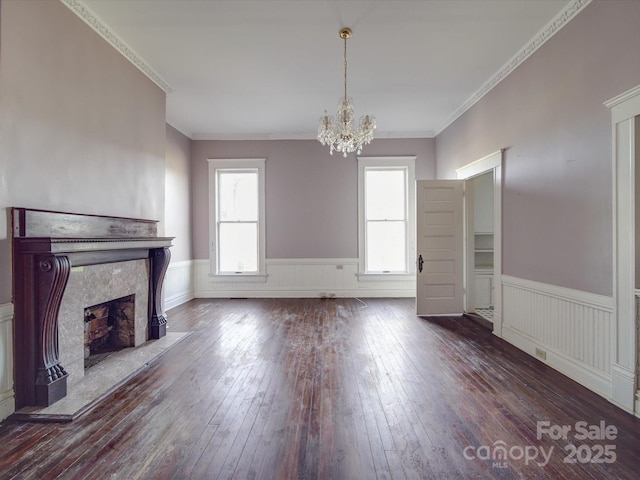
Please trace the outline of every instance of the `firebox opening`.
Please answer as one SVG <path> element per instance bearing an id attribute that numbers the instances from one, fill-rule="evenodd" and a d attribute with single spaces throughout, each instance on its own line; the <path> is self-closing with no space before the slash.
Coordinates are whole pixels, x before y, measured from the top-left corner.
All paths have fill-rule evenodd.
<path id="1" fill-rule="evenodd" d="M 128 347 L 135 346 L 135 294 L 85 308 L 84 313 L 84 369 L 89 368 L 101 362 L 113 353 Z"/>

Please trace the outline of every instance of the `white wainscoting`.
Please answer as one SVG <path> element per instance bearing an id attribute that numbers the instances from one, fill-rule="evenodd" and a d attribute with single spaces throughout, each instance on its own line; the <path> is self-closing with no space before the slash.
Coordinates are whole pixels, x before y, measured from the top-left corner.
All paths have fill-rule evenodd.
<path id="1" fill-rule="evenodd" d="M 188 261 L 170 262 L 165 277 L 163 287 L 164 303 L 163 303 L 165 311 L 184 303 L 194 298 L 193 267 L 193 259 Z"/>
<path id="2" fill-rule="evenodd" d="M 302 298 L 325 297 L 415 297 L 415 276 L 397 278 L 380 276 L 365 280 L 358 280 L 358 259 L 350 258 L 335 259 L 335 258 L 307 259 L 267 259 L 266 264 L 266 280 L 262 282 L 238 282 L 218 281 L 210 276 L 210 260 L 195 260 L 195 298 Z"/>
<path id="3" fill-rule="evenodd" d="M 15 410 L 15 402 L 13 386 L 13 304 L 8 303 L 6 304 L 0 304 L 0 404 L 0 421 L 12 414 Z"/>
<path id="4" fill-rule="evenodd" d="M 611 401 L 612 377 L 612 337 L 614 325 L 614 299 L 610 297 L 502 275 L 503 319 L 502 337 L 519 348 L 532 355 Z M 545 360 L 535 353 L 538 348 L 547 354 Z"/>

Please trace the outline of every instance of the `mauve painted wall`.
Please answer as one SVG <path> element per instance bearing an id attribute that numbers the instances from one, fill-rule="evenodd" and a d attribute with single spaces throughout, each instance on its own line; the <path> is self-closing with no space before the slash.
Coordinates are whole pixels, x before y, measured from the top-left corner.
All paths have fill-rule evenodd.
<path id="1" fill-rule="evenodd" d="M 503 210 L 503 273 L 513 276 L 605 295 L 612 295 L 612 150 L 610 112 L 602 103 L 640 83 L 640 1 L 595 0 L 471 109 L 436 137 L 437 178 L 455 178 L 455 169 L 501 148 L 505 147 Z"/>
<path id="2" fill-rule="evenodd" d="M 0 9 L 0 304 L 11 301 L 10 234 L 9 207 L 15 206 L 164 220 L 165 119 L 165 93 L 154 84 L 60 2 L 47 0 L 25 1 L 1 1 Z"/>
<path id="3" fill-rule="evenodd" d="M 166 154 L 165 187 L 165 235 L 175 237 L 171 251 L 171 262 L 185 261 L 193 259 L 191 236 L 191 140 L 167 123 L 166 130 Z"/>
<path id="4" fill-rule="evenodd" d="M 208 259 L 208 158 L 266 158 L 266 255 L 268 259 L 279 258 L 357 258 L 357 161 L 355 156 L 329 155 L 328 149 L 315 140 L 270 140 L 266 141 L 192 141 L 193 237 L 195 259 Z M 399 155 L 416 155 L 416 176 L 420 179 L 435 178 L 434 139 L 376 139 L 364 149 L 363 156 Z"/>

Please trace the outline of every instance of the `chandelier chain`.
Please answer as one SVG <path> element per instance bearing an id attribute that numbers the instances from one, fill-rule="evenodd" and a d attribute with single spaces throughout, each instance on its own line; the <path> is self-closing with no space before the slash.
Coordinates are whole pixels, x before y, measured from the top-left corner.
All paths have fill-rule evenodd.
<path id="1" fill-rule="evenodd" d="M 344 97 L 346 100 L 347 96 L 347 36 L 344 36 Z"/>

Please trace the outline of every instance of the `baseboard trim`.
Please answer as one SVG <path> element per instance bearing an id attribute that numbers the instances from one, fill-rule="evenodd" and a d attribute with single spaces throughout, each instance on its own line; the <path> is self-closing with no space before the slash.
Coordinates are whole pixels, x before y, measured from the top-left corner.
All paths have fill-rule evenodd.
<path id="1" fill-rule="evenodd" d="M 15 412 L 15 399 L 13 390 L 7 392 L 3 392 L 0 396 L 0 422 L 4 420 L 10 416 Z"/>
<path id="2" fill-rule="evenodd" d="M 630 370 L 624 366 L 614 363 L 612 367 L 611 398 L 610 397 L 611 402 L 629 413 L 634 413 L 636 388 L 635 384 L 636 376 L 634 371 Z"/>
<path id="3" fill-rule="evenodd" d="M 589 389 L 600 395 L 611 402 L 611 389 L 612 381 L 611 376 L 595 372 L 569 357 L 563 354 L 537 342 L 536 339 L 531 338 L 507 326 L 503 326 L 502 333 L 502 338 L 531 356 L 555 369 Z M 542 348 L 546 354 L 546 359 L 541 359 L 536 353 L 536 348 Z"/>
<path id="4" fill-rule="evenodd" d="M 394 290 L 386 289 L 378 290 L 374 289 L 329 291 L 310 290 L 282 289 L 280 290 L 218 290 L 214 291 L 208 290 L 195 290 L 195 298 L 412 298 L 416 296 L 414 292 L 409 293 L 405 290 Z"/>
<path id="5" fill-rule="evenodd" d="M 194 293 L 190 292 L 181 295 L 175 296 L 169 299 L 165 299 L 164 306 L 164 310 L 166 311 L 170 310 L 187 302 L 195 298 Z"/>

